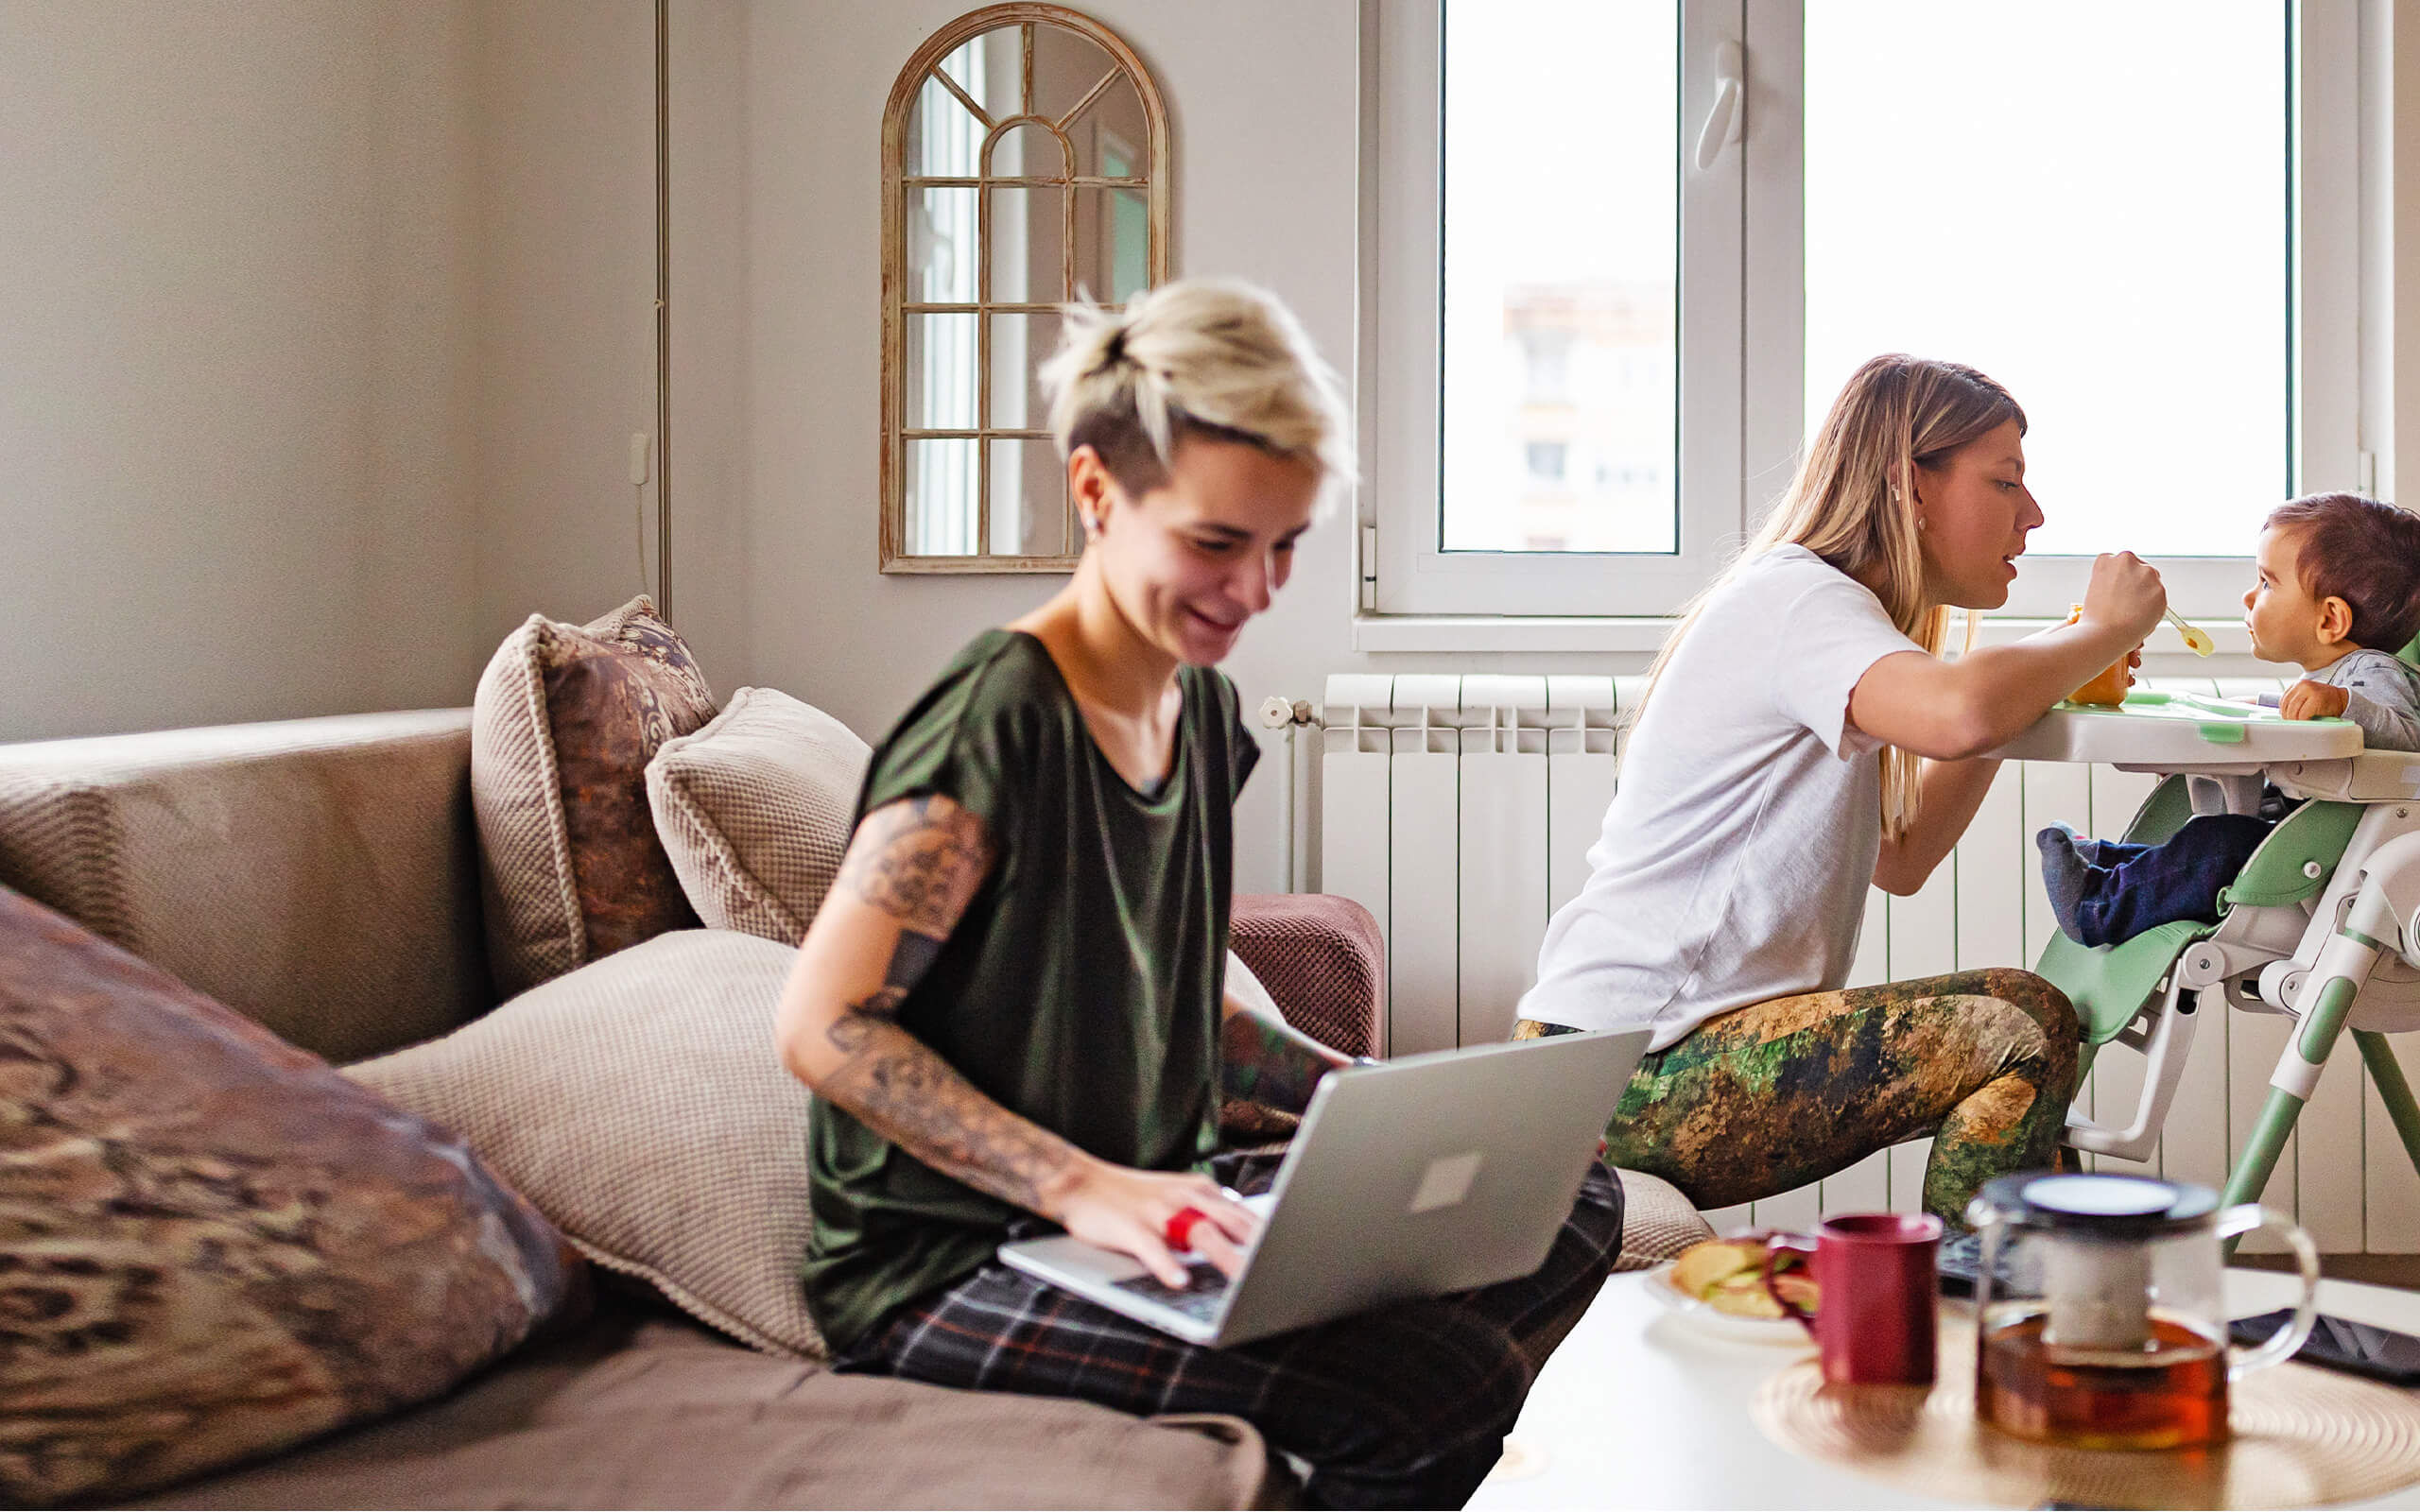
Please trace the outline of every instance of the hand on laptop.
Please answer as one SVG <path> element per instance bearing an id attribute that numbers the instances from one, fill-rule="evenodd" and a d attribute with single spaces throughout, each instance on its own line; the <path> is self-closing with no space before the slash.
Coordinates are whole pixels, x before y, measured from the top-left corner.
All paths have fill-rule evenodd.
<path id="1" fill-rule="evenodd" d="M 1260 1219 L 1223 1193 L 1218 1183 L 1200 1174 L 1150 1172 L 1090 1160 L 1058 1202 L 1055 1216 L 1072 1236 L 1092 1245 L 1132 1256 L 1167 1285 L 1181 1289 L 1186 1282 L 1185 1267 L 1178 1262 L 1165 1237 L 1169 1220 L 1189 1207 L 1204 1216 L 1190 1228 L 1189 1247 L 1231 1278 L 1242 1270 L 1243 1247 L 1258 1233 Z"/>

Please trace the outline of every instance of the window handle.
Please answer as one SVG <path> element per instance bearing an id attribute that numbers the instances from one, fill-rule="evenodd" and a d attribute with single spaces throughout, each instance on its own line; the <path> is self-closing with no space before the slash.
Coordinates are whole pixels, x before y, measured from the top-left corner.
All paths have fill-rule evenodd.
<path id="1" fill-rule="evenodd" d="M 1715 49 L 1716 94 L 1694 152 L 1695 166 L 1702 172 L 1712 168 L 1725 146 L 1739 142 L 1744 134 L 1744 64 L 1741 45 L 1734 41 L 1723 41 Z"/>

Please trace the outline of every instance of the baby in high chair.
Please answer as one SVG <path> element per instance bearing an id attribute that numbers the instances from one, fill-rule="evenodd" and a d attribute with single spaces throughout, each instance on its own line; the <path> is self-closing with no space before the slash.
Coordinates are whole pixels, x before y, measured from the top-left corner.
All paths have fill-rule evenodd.
<path id="1" fill-rule="evenodd" d="M 2348 493 L 2323 493 L 2290 501 L 2268 516 L 2257 547 L 2257 582 L 2243 597 L 2254 655 L 2265 661 L 2298 664 L 2306 675 L 2277 700 L 2285 718 L 2345 717 L 2360 725 L 2368 749 L 2420 750 L 2420 674 L 2395 655 L 2420 629 L 2420 517 L 2388 504 Z M 2048 896 L 2063 932 L 2087 947 L 2119 943 L 2162 923 L 2188 919 L 2214 923 L 2220 917 L 2218 897 L 2293 802 L 2273 787 L 2265 789 L 2257 815 L 2197 815 L 2167 841 L 2152 845 L 2079 838 L 2066 825 L 2053 825 L 2037 833 Z"/>

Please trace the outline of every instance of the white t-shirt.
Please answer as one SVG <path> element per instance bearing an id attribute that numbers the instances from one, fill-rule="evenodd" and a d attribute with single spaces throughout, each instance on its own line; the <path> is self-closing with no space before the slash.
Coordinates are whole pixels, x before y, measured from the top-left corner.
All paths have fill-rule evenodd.
<path id="1" fill-rule="evenodd" d="M 1846 981 L 1880 844 L 1879 742 L 1847 726 L 1848 697 L 1867 669 L 1886 655 L 1922 649 L 1894 627 L 1875 593 L 1802 546 L 1785 544 L 1745 563 L 1711 598 L 1674 653 L 1625 746 L 1617 786 L 1582 892 L 1552 918 L 1541 949 L 1538 984 L 1521 1000 L 1520 1016 L 1582 1029 L 1653 1027 L 1652 1049 L 1663 1049 L 1721 1012 L 1768 999 L 1837 988 Z"/>

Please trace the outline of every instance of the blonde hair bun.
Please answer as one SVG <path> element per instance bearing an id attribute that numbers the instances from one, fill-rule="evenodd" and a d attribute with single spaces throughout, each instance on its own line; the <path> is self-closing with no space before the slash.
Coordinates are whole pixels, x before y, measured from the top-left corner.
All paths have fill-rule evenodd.
<path id="1" fill-rule="evenodd" d="M 1297 318 L 1271 294 L 1239 280 L 1203 278 L 1177 281 L 1134 296 L 1120 311 L 1083 301 L 1063 307 L 1063 340 L 1039 370 L 1062 457 L 1080 446 L 1093 445 L 1121 487 L 1140 492 L 1164 482 L 1178 442 L 1188 430 L 1205 431 L 1313 463 L 1329 477 L 1350 477 L 1354 466 L 1341 382 L 1317 352 Z"/>

